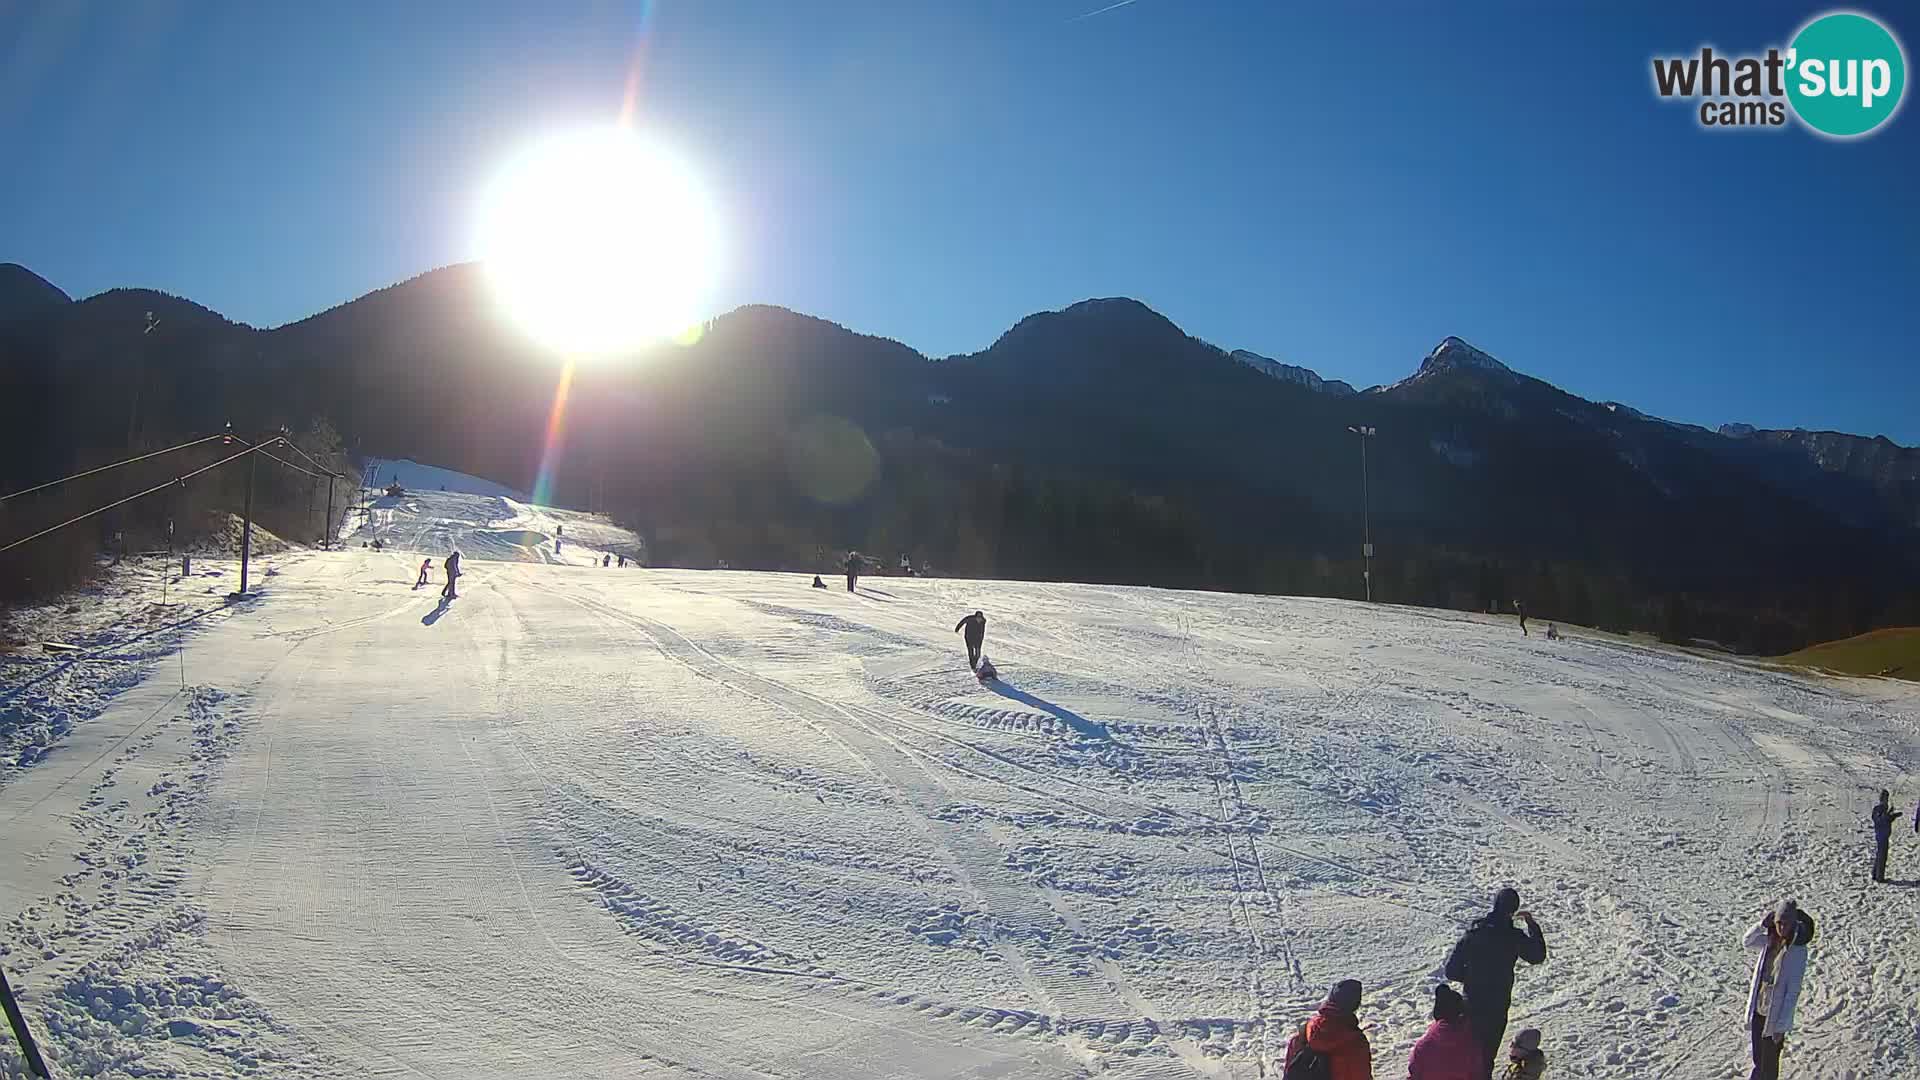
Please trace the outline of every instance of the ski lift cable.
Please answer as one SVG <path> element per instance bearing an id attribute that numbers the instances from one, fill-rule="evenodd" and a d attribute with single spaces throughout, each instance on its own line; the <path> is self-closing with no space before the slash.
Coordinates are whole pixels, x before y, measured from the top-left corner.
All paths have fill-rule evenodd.
<path id="1" fill-rule="evenodd" d="M 212 435 L 164 449 L 141 455 L 91 469 L 15 492 L 0 497 L 2 502 L 126 465 L 145 460 L 220 439 L 223 435 Z"/>
<path id="2" fill-rule="evenodd" d="M 250 447 L 237 453 L 205 466 L 137 493 L 81 514 L 48 528 L 0 546 L 0 553 L 7 551 L 109 510 L 184 482 L 191 478 L 255 452 L 258 447 Z"/>

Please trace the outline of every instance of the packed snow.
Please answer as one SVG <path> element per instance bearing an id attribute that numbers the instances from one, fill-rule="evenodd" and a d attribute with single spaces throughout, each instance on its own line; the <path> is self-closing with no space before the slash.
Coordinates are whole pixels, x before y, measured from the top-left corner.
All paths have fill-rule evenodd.
<path id="1" fill-rule="evenodd" d="M 343 520 L 342 541 L 349 546 L 369 545 L 378 540 L 383 547 L 433 556 L 435 564 L 451 550 L 458 549 L 464 559 L 597 565 L 608 556 L 643 562 L 645 545 L 635 533 L 617 525 L 604 515 L 537 506 L 507 496 L 412 489 L 395 496 L 376 490 L 363 491 L 361 504 L 348 511 Z"/>
<path id="2" fill-rule="evenodd" d="M 440 491 L 502 497 L 523 502 L 532 501 L 525 493 L 502 484 L 446 468 L 424 464 L 407 459 L 374 458 L 367 461 L 364 471 L 371 487 L 382 489 L 396 483 L 408 491 Z"/>
<path id="3" fill-rule="evenodd" d="M 1771 900 L 1795 896 L 1821 923 L 1787 1066 L 1800 1077 L 1892 1077 L 1920 1073 L 1920 842 L 1901 826 L 1887 887 L 1867 883 L 1866 806 L 1881 785 L 1910 807 L 1920 750 L 1920 687 L 1891 681 L 1822 679 L 1589 636 L 1522 636 L 1511 620 L 1354 603 L 1074 585 L 873 577 L 856 592 L 810 589 L 808 576 L 472 561 L 450 605 L 414 585 L 417 557 L 353 546 L 266 558 L 261 595 L 195 625 L 182 672 L 148 659 L 0 779 L 0 958 L 60 1076 L 274 1076 L 1277 1076 L 1286 1039 L 1337 979 L 1360 978 L 1377 1077 L 1401 1077 L 1449 947 L 1499 886 L 1514 885 L 1545 929 L 1549 960 L 1518 972 L 1512 1027 L 1539 1026 L 1554 1075 L 1721 1078 L 1746 1075 L 1747 929 Z M 954 620 L 980 608 L 999 681 L 981 684 L 967 671 Z M 379 527 L 487 531 L 536 510 L 499 498 L 502 517 L 457 522 L 398 512 Z"/>

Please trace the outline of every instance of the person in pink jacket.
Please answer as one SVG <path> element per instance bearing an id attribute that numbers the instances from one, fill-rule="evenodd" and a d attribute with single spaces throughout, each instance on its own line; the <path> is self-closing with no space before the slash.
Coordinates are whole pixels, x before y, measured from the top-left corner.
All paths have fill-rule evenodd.
<path id="1" fill-rule="evenodd" d="M 1468 1021 L 1464 998 L 1448 984 L 1441 984 L 1434 989 L 1433 1021 L 1426 1032 L 1415 1044 L 1408 1066 L 1408 1080 L 1486 1080 L 1484 1055 Z"/>

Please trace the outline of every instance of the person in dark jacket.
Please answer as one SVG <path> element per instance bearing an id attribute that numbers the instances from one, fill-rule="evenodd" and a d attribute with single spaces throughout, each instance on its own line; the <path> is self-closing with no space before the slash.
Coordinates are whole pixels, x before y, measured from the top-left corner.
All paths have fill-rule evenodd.
<path id="1" fill-rule="evenodd" d="M 1520 910 L 1520 895 L 1512 888 L 1502 888 L 1496 896 L 1491 913 L 1473 924 L 1455 946 L 1445 965 L 1445 978 L 1460 983 L 1464 991 L 1470 1023 L 1482 1049 L 1482 1077 L 1490 1076 L 1503 1042 L 1510 1009 L 1516 962 L 1523 959 L 1533 966 L 1545 962 L 1548 953 L 1541 930 L 1529 912 Z M 1527 925 L 1524 932 L 1512 925 L 1517 917 Z"/>
<path id="2" fill-rule="evenodd" d="M 457 550 L 452 550 L 443 562 L 446 581 L 441 595 L 445 599 L 449 600 L 457 598 L 456 582 L 461 573 L 460 567 L 461 555 Z"/>
<path id="3" fill-rule="evenodd" d="M 1872 807 L 1870 815 L 1874 834 L 1875 846 L 1871 873 L 1873 882 L 1884 882 L 1888 851 L 1893 825 L 1897 817 L 1890 805 L 1890 792 L 1882 789 L 1878 802 Z"/>
<path id="4" fill-rule="evenodd" d="M 846 576 L 847 591 L 851 593 L 856 591 L 858 574 L 861 568 L 862 558 L 857 551 L 850 551 L 843 564 Z"/>
<path id="5" fill-rule="evenodd" d="M 986 624 L 986 619 L 981 611 L 977 611 L 956 623 L 955 632 L 964 632 L 964 640 L 968 655 L 969 670 L 977 670 L 982 649 Z"/>
<path id="6" fill-rule="evenodd" d="M 1349 979 L 1335 984 L 1326 1001 L 1289 1042 L 1286 1051 L 1286 1061 L 1291 1062 L 1304 1050 L 1311 1050 L 1327 1059 L 1329 1080 L 1372 1080 L 1370 1041 L 1360 1029 L 1357 1014 L 1361 1001 L 1363 988 L 1360 982 Z"/>

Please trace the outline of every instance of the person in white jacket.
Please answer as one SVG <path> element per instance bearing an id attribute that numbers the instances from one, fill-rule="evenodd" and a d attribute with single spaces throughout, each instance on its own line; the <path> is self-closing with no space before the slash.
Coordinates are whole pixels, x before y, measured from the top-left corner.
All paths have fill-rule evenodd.
<path id="1" fill-rule="evenodd" d="M 1806 971 L 1807 947 L 1814 934 L 1814 921 L 1791 900 L 1785 900 L 1745 934 L 1745 947 L 1760 951 L 1751 982 L 1747 1012 L 1750 1019 L 1753 1065 L 1749 1080 L 1778 1080 L 1780 1058 L 1787 1034 L 1793 1027 L 1794 1013 Z"/>

